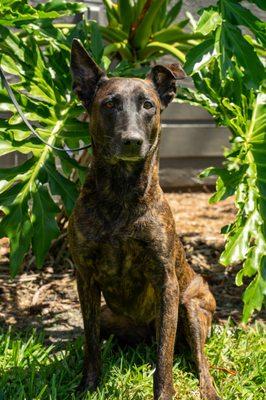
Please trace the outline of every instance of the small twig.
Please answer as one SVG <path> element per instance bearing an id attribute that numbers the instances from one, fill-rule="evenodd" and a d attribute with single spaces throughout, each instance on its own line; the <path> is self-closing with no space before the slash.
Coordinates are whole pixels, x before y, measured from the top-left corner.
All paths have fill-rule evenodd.
<path id="1" fill-rule="evenodd" d="M 60 236 L 55 239 L 54 239 L 52 244 L 52 248 L 56 246 L 58 242 L 59 242 L 67 236 L 67 232 L 63 232 Z"/>
<path id="2" fill-rule="evenodd" d="M 36 306 L 39 302 L 39 298 L 42 293 L 49 288 L 50 288 L 50 286 L 55 282 L 50 282 L 46 284 L 37 289 L 32 299 L 31 303 L 31 307 Z"/>
<path id="3" fill-rule="evenodd" d="M 230 370 L 226 368 L 214 366 L 213 365 L 209 367 L 212 369 L 214 369 L 222 371 L 234 376 L 237 375 L 237 371 L 233 370 Z"/>
<path id="4" fill-rule="evenodd" d="M 40 274 L 32 274 L 29 276 L 20 276 L 12 279 L 12 282 L 9 283 L 15 283 L 26 282 L 36 280 L 41 278 L 42 277 Z M 58 274 L 60 273 L 56 274 L 52 273 L 54 274 L 49 274 L 49 278 L 54 279 L 59 279 L 68 277 L 72 277 L 71 274 L 66 273 Z M 11 280 L 11 278 L 9 274 L 0 274 L 0 280 L 5 280 L 3 281 L 10 280 Z M 67 258 L 66 260 L 72 265 L 69 259 Z M 44 277 L 45 277 L 45 273 L 43 276 Z"/>

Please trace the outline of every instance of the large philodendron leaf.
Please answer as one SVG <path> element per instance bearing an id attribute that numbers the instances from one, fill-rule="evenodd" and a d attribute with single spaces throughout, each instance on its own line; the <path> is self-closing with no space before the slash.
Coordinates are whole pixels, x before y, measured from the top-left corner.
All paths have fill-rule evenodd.
<path id="1" fill-rule="evenodd" d="M 259 218 L 259 214 L 255 211 L 250 214 L 248 218 L 243 220 L 243 225 L 238 226 L 238 223 L 235 229 L 235 233 L 231 234 L 227 242 L 225 249 L 220 258 L 220 262 L 224 265 L 230 265 L 245 260 L 247 256 L 252 238 L 253 238 L 253 233 L 258 226 Z"/>
<path id="2" fill-rule="evenodd" d="M 256 4 L 260 9 L 261 7 L 261 9 L 266 11 L 266 5 L 264 0 L 248 0 L 248 2 Z"/>
<path id="3" fill-rule="evenodd" d="M 59 208 L 54 202 L 45 186 L 38 186 L 34 192 L 33 190 L 32 197 L 33 203 L 31 220 L 33 229 L 33 237 L 32 241 L 33 251 L 36 256 L 36 263 L 40 268 L 43 264 L 46 255 L 49 249 L 52 240 L 56 238 L 59 234 L 59 229 L 55 218 L 59 211 Z"/>
<path id="4" fill-rule="evenodd" d="M 256 258 L 257 264 L 252 266 L 257 270 L 254 278 L 246 290 L 243 298 L 244 302 L 244 308 L 243 315 L 244 321 L 247 321 L 250 314 L 257 310 L 261 309 L 266 293 L 266 93 L 260 93 L 257 97 L 255 102 L 251 121 L 250 122 L 247 137 L 247 142 L 250 147 L 250 156 L 248 152 L 249 161 L 255 164 L 256 178 L 256 187 L 258 192 L 257 201 L 257 205 L 260 216 L 260 223 L 256 233 L 254 251 L 256 254 Z M 246 264 L 243 275 L 249 276 L 250 270 L 247 266 L 250 257 L 247 257 Z M 255 261 L 251 253 L 251 261 Z"/>
<path id="5" fill-rule="evenodd" d="M 241 4 L 241 0 L 219 0 L 215 5 L 199 12 L 201 16 L 196 28 L 196 32 L 201 32 L 207 39 L 189 51 L 185 65 L 186 72 L 192 75 L 194 83 L 196 89 L 183 89 L 178 92 L 179 99 L 195 105 L 199 104 L 212 114 L 218 124 L 229 128 L 231 133 L 230 142 L 231 148 L 226 150 L 223 168 L 209 168 L 203 172 L 201 176 L 217 175 L 216 190 L 209 202 L 219 201 L 235 194 L 235 203 L 237 210 L 235 221 L 223 228 L 223 232 L 226 236 L 226 246 L 220 258 L 221 263 L 226 266 L 237 263 L 244 263 L 236 278 L 236 284 L 241 285 L 249 280 L 249 284 L 244 293 L 243 299 L 244 303 L 243 319 L 246 323 L 253 312 L 261 309 L 266 291 L 266 165 L 266 112 L 264 86 L 265 69 L 262 60 L 258 55 L 262 45 L 265 41 L 265 24 Z M 242 33 L 243 26 L 249 28 L 251 36 Z M 263 2 L 255 1 L 249 1 L 263 8 Z"/>
<path id="6" fill-rule="evenodd" d="M 266 265 L 265 261 L 266 253 L 266 240 L 265 236 L 266 230 L 266 177 L 266 95 L 260 92 L 256 98 L 255 102 L 251 104 L 253 110 L 251 119 L 246 124 L 247 128 L 246 132 L 245 141 L 242 145 L 246 148 L 245 163 L 250 166 L 240 181 L 236 203 L 239 209 L 238 216 L 234 224 L 230 230 L 225 249 L 221 256 L 220 260 L 222 264 L 228 265 L 244 261 L 243 267 L 237 275 L 236 282 L 239 285 L 243 284 L 243 277 L 247 276 L 252 279 L 243 297 L 244 304 L 243 319 L 246 323 L 250 315 L 256 310 L 260 310 L 266 293 Z M 233 183 L 229 181 L 225 181 L 225 186 Z"/>
<path id="7" fill-rule="evenodd" d="M 56 195 L 60 195 L 64 204 L 67 214 L 70 215 L 78 195 L 77 189 L 75 184 L 67 179 L 57 171 L 53 162 L 49 162 L 44 166 L 47 171 L 49 183 L 51 190 L 52 194 Z"/>
<path id="8" fill-rule="evenodd" d="M 255 101 L 251 121 L 250 119 L 249 127 L 247 135 L 247 146 L 249 146 L 249 151 L 248 155 L 250 162 L 254 163 L 256 172 L 256 184 L 258 192 L 259 209 L 262 219 L 263 224 L 262 229 L 266 234 L 266 212 L 265 214 L 266 206 L 266 93 L 259 93 Z"/>
<path id="9" fill-rule="evenodd" d="M 28 210 L 28 198 L 24 191 L 26 184 L 22 188 L 21 192 L 19 192 L 16 197 L 13 197 L 13 202 L 11 206 L 9 204 L 9 213 L 1 220 L 0 229 L 0 237 L 8 237 L 10 241 L 10 268 L 12 276 L 15 276 L 18 272 L 21 264 L 25 255 L 29 249 L 31 241 L 32 233 L 32 226 L 29 215 Z M 12 197 L 9 197 L 9 202 L 12 198 Z"/>
<path id="10" fill-rule="evenodd" d="M 76 2 L 71 3 L 64 0 L 55 0 L 47 1 L 43 4 L 38 4 L 34 6 L 31 5 L 28 0 L 2 0 L 0 4 L 0 24 L 7 26 L 14 26 L 18 27 L 24 24 L 44 19 L 46 20 L 51 19 L 51 20 L 65 16 L 72 15 L 86 10 L 86 6 L 84 4 Z"/>
<path id="11" fill-rule="evenodd" d="M 264 301 L 266 293 L 266 278 L 265 274 L 266 268 L 266 255 L 264 255 L 261 260 L 260 265 L 258 272 L 255 277 L 249 285 L 245 291 L 243 298 L 244 304 L 245 304 L 243 312 L 243 322 L 247 322 L 251 314 L 256 310 L 260 311 Z"/>
<path id="12" fill-rule="evenodd" d="M 52 240 L 58 236 L 59 230 L 56 220 L 59 209 L 57 202 L 61 199 L 68 215 L 70 214 L 77 196 L 77 189 L 84 180 L 85 171 L 78 164 L 71 153 L 62 154 L 51 149 L 49 145 L 76 147 L 89 142 L 88 124 L 80 120 L 83 109 L 72 96 L 69 62 L 70 58 L 71 35 L 75 35 L 75 29 L 71 28 L 67 31 L 62 31 L 43 18 L 40 23 L 40 30 L 33 29 L 33 25 L 27 25 L 24 30 L 14 32 L 0 25 L 0 64 L 5 73 L 14 76 L 10 84 L 18 103 L 25 115 L 47 144 L 34 137 L 19 116 L 5 89 L 0 86 L 0 110 L 2 117 L 0 121 L 0 156 L 16 152 L 26 154 L 28 159 L 25 163 L 14 168 L 0 170 L 0 205 L 2 213 L 0 224 L 0 237 L 7 236 L 10 241 L 10 268 L 13 276 L 19 272 L 24 257 L 31 247 L 36 258 L 36 264 L 40 267 L 43 263 Z M 60 1 L 47 2 L 38 8 L 38 13 L 56 13 L 68 14 L 71 8 L 76 9 L 70 2 Z M 93 33 L 93 50 L 98 51 L 95 44 L 96 36 L 99 44 L 99 33 Z M 77 172 L 75 184 L 69 180 L 74 168 Z M 60 172 L 57 171 L 60 158 Z M 54 155 L 58 156 L 56 163 Z"/>
<path id="13" fill-rule="evenodd" d="M 266 44 L 266 28 L 264 23 L 247 9 L 240 4 L 236 1 L 230 0 L 222 0 L 224 7 L 225 11 L 229 16 L 237 21 L 238 25 L 245 26 L 251 30 L 254 34 L 257 39 L 265 46 Z"/>
<path id="14" fill-rule="evenodd" d="M 262 82 L 265 77 L 265 69 L 256 52 L 254 48 L 243 36 L 242 32 L 238 27 L 234 26 L 230 23 L 223 23 L 221 27 L 221 31 L 220 36 L 221 37 L 219 47 L 217 48 L 217 52 L 220 51 L 223 56 L 220 60 L 220 68 L 224 78 L 228 68 L 232 68 L 232 58 L 236 58 L 239 64 L 243 67 L 246 72 L 246 76 L 249 77 L 250 84 L 254 87 L 258 88 Z M 226 68 L 224 67 L 223 63 L 225 62 Z M 230 62 L 226 61 L 230 58 Z"/>

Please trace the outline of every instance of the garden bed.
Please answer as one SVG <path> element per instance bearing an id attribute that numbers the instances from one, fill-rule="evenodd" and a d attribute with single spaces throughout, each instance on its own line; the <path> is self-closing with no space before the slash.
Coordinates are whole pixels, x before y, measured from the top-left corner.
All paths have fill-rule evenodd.
<path id="1" fill-rule="evenodd" d="M 34 268 L 33 259 L 29 258 L 22 275 L 11 281 L 6 273 L 0 275 L 0 321 L 3 326 L 13 325 L 15 329 L 21 329 L 33 327 L 45 329 L 49 341 L 55 341 L 59 338 L 66 339 L 79 335 L 82 328 L 82 322 L 80 313 L 74 274 L 74 269 L 67 249 L 59 243 L 56 248 L 49 256 L 44 270 L 40 273 Z M 221 227 L 229 223 L 234 219 L 235 209 L 232 200 L 227 200 L 215 205 L 208 205 L 209 193 L 168 193 L 167 197 L 174 215 L 177 230 L 181 237 L 186 249 L 188 259 L 196 271 L 201 273 L 208 282 L 217 300 L 217 310 L 215 316 L 215 321 L 222 324 L 230 316 L 235 322 L 240 322 L 242 304 L 241 297 L 244 288 L 235 286 L 235 277 L 238 267 L 225 268 L 219 264 L 219 257 L 224 245 L 224 240 L 220 232 Z M 1 251 L 2 255 L 2 272 L 7 267 L 8 255 L 8 242 L 2 239 Z M 262 312 L 258 317 L 263 318 Z"/>

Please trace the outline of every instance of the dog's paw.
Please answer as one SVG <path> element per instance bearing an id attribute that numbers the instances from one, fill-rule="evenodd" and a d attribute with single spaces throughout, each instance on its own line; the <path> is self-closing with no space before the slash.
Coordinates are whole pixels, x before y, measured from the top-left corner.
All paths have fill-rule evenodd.
<path id="1" fill-rule="evenodd" d="M 159 393 L 155 393 L 154 396 L 154 400 L 173 400 L 176 393 L 174 389 L 172 388 L 171 388 L 167 390 L 163 390 L 163 391 Z"/>
<path id="2" fill-rule="evenodd" d="M 160 396 L 159 399 L 160 400 L 172 400 L 174 399 L 174 395 L 172 394 L 164 394 Z"/>
<path id="3" fill-rule="evenodd" d="M 201 399 L 204 400 L 223 400 L 218 395 L 216 392 L 216 391 L 212 385 L 207 387 L 206 386 L 200 389 Z"/>
<path id="4" fill-rule="evenodd" d="M 76 390 L 77 394 L 82 395 L 89 391 L 90 392 L 92 392 L 96 390 L 99 383 L 99 379 L 94 374 L 92 375 L 83 375 L 81 380 Z"/>

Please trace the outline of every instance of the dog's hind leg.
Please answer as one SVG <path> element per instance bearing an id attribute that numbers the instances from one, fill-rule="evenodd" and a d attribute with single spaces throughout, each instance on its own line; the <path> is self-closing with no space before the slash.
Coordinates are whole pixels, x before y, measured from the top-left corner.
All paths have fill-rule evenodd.
<path id="1" fill-rule="evenodd" d="M 102 338 L 106 339 L 112 335 L 113 335 L 117 338 L 119 343 L 133 345 L 150 340 L 155 332 L 151 325 L 137 325 L 133 320 L 128 317 L 121 315 L 115 314 L 106 304 L 101 307 L 100 324 L 100 333 Z"/>
<path id="2" fill-rule="evenodd" d="M 187 340 L 193 353 L 199 375 L 201 397 L 205 400 L 220 400 L 213 386 L 212 379 L 209 370 L 208 362 L 204 352 L 204 347 L 207 336 L 211 326 L 212 315 L 215 309 L 215 300 L 210 291 L 207 285 L 200 276 L 195 276 L 182 294 L 181 298 L 182 315 L 183 322 L 181 322 L 184 326 L 184 332 Z"/>

